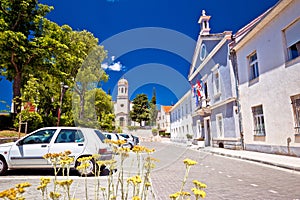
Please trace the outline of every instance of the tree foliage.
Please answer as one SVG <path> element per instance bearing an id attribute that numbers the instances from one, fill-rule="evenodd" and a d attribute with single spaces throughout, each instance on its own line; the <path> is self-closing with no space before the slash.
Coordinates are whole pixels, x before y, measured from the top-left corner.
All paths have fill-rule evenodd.
<path id="1" fill-rule="evenodd" d="M 60 26 L 44 17 L 54 8 L 53 7 L 41 4 L 36 0 L 0 0 L 0 74 L 13 83 L 13 96 L 15 103 L 15 112 L 21 112 L 22 101 L 32 103 L 37 107 L 37 112 L 42 118 L 42 120 L 37 120 L 45 126 L 51 126 L 55 125 L 57 121 L 58 111 L 61 106 L 61 125 L 75 125 L 73 116 L 84 121 L 97 121 L 99 117 L 104 124 L 103 119 L 107 121 L 112 120 L 110 108 L 106 107 L 98 111 L 92 117 L 89 113 L 90 109 L 95 109 L 95 104 L 91 104 L 97 94 L 93 92 L 94 88 L 98 87 L 100 82 L 108 80 L 108 76 L 101 68 L 101 63 L 106 56 L 106 52 L 103 46 L 98 45 L 98 39 L 91 33 L 87 31 L 74 31 L 67 25 Z M 68 85 L 68 89 L 63 96 L 61 105 L 60 104 L 60 99 L 62 95 L 61 83 Z M 103 99 L 111 98 L 104 93 L 101 93 Z M 73 108 L 74 106 L 80 108 L 77 113 Z M 86 98 L 88 98 L 89 103 L 86 103 Z M 75 98 L 75 104 L 71 101 Z M 109 111 L 102 111 L 107 108 Z M 86 119 L 85 115 L 90 115 Z"/>
<path id="2" fill-rule="evenodd" d="M 141 126 L 142 122 L 142 121 L 147 122 L 150 120 L 150 114 L 149 107 L 150 109 L 148 98 L 146 94 L 138 94 L 133 100 L 133 109 L 134 110 L 130 111 L 130 116 L 132 120 L 140 123 Z"/>
<path id="3" fill-rule="evenodd" d="M 63 49 L 67 49 L 67 46 L 59 42 L 51 31 L 64 31 L 57 25 L 43 17 L 54 8 L 43 4 L 39 4 L 37 0 L 1 0 L 0 9 L 0 51 L 1 55 L 0 60 L 0 71 L 9 81 L 13 81 L 13 96 L 16 101 L 16 108 L 19 113 L 20 109 L 21 86 L 24 82 L 23 75 L 39 70 L 39 68 L 45 68 L 45 64 L 51 64 L 52 52 L 59 51 Z"/>

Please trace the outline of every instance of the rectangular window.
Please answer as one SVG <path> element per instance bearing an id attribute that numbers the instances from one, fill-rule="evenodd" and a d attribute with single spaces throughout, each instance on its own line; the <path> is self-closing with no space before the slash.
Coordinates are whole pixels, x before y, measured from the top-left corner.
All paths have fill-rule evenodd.
<path id="1" fill-rule="evenodd" d="M 256 52 L 252 54 L 248 57 L 249 69 L 249 79 L 250 81 L 259 77 L 259 72 L 258 63 L 257 54 Z"/>
<path id="2" fill-rule="evenodd" d="M 300 94 L 296 95 L 291 97 L 291 98 L 293 110 L 294 118 L 294 122 L 295 126 L 294 124 L 295 132 L 296 134 L 300 134 Z"/>
<path id="3" fill-rule="evenodd" d="M 217 133 L 219 138 L 225 137 L 224 136 L 224 129 L 223 118 L 222 114 L 218 114 L 216 115 L 216 119 Z"/>
<path id="4" fill-rule="evenodd" d="M 190 113 L 188 111 L 188 104 L 185 105 L 186 109 L 186 114 Z"/>
<path id="5" fill-rule="evenodd" d="M 263 109 L 262 105 L 257 106 L 253 107 L 252 108 L 253 119 L 254 125 L 254 135 L 265 136 L 266 132 L 265 134 L 265 125 L 264 120 Z"/>
<path id="6" fill-rule="evenodd" d="M 291 60 L 296 58 L 300 56 L 300 19 L 298 19 L 287 28 L 284 31 L 284 36 L 285 36 L 287 52 L 288 60 Z"/>
<path id="7" fill-rule="evenodd" d="M 214 74 L 214 94 L 215 96 L 220 94 L 221 93 L 220 86 L 220 76 L 219 71 L 215 71 Z"/>

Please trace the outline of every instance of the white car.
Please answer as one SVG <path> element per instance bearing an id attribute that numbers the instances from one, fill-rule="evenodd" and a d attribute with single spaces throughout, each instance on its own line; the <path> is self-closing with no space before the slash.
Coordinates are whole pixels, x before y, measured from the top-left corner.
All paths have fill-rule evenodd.
<path id="1" fill-rule="evenodd" d="M 139 144 L 139 139 L 138 137 L 131 134 L 123 133 L 119 133 L 119 135 L 125 138 L 126 138 L 127 141 L 131 146 L 132 149 L 134 146 Z"/>
<path id="2" fill-rule="evenodd" d="M 52 168 L 52 164 L 47 160 L 42 157 L 48 153 L 56 153 L 63 152 L 67 150 L 71 151 L 70 157 L 74 157 L 74 161 L 71 165 L 71 168 L 75 168 L 79 165 L 78 158 L 90 156 L 96 154 L 100 154 L 100 160 L 106 160 L 111 159 L 113 153 L 109 145 L 103 142 L 106 138 L 99 130 L 90 128 L 72 127 L 48 127 L 39 129 L 29 134 L 15 142 L 0 144 L 0 175 L 4 175 L 8 169 L 35 168 Z M 95 168 L 95 161 L 91 160 L 90 166 L 86 174 L 91 175 Z"/>
<path id="3" fill-rule="evenodd" d="M 128 139 L 119 134 L 115 133 L 108 133 L 104 132 L 103 134 L 107 137 L 107 139 L 115 141 L 122 140 L 124 140 L 126 143 L 121 146 L 124 147 L 128 147 L 132 149 L 132 144 L 131 142 L 127 140 Z"/>

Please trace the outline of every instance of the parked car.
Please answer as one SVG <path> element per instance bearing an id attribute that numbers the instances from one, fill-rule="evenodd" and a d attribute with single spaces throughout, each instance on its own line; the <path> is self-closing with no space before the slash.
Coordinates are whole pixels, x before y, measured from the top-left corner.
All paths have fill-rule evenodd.
<path id="1" fill-rule="evenodd" d="M 139 144 L 139 139 L 138 137 L 131 134 L 123 133 L 118 134 L 120 135 L 125 138 L 126 138 L 129 143 L 130 143 L 132 149 L 132 147 Z"/>
<path id="2" fill-rule="evenodd" d="M 127 138 L 125 138 L 122 136 L 116 133 L 110 133 L 104 132 L 104 134 L 107 138 L 107 139 L 115 141 L 122 140 L 124 140 L 126 143 L 120 146 L 124 147 L 127 147 L 132 148 L 132 146 L 131 142 L 128 142 Z"/>
<path id="3" fill-rule="evenodd" d="M 68 127 L 48 127 L 39 129 L 29 134 L 15 142 L 0 144 L 0 175 L 4 175 L 8 169 L 33 168 L 52 168 L 52 164 L 47 160 L 42 157 L 48 153 L 56 153 L 63 152 L 67 150 L 71 151 L 70 157 L 74 157 L 74 161 L 71 165 L 71 168 L 76 169 L 76 166 L 80 165 L 78 158 L 90 156 L 94 154 L 99 154 L 101 155 L 99 159 L 104 160 L 112 159 L 112 151 L 110 146 L 103 141 L 107 138 L 100 131 L 92 128 Z M 91 160 L 89 168 L 85 174 L 87 175 L 91 175 L 96 167 L 95 160 Z"/>

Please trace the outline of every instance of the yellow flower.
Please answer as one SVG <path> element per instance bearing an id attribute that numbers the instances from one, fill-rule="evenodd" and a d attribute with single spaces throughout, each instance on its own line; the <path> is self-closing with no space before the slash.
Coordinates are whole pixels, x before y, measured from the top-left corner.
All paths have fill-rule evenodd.
<path id="1" fill-rule="evenodd" d="M 130 148 L 128 147 L 123 147 L 118 150 L 121 152 L 130 152 Z"/>
<path id="2" fill-rule="evenodd" d="M 141 200 L 141 198 L 137 196 L 135 196 L 131 199 L 134 200 Z"/>
<path id="3" fill-rule="evenodd" d="M 190 196 L 190 193 L 185 191 L 183 191 L 179 194 L 182 196 Z"/>
<path id="4" fill-rule="evenodd" d="M 127 182 L 131 183 L 129 182 L 131 182 L 135 185 L 136 185 L 142 182 L 141 177 L 138 175 L 131 177 L 127 179 Z"/>
<path id="5" fill-rule="evenodd" d="M 67 150 L 63 153 L 68 156 L 69 155 L 71 154 L 71 151 L 69 150 Z"/>
<path id="6" fill-rule="evenodd" d="M 145 147 L 143 146 L 137 145 L 133 147 L 132 151 L 136 153 L 142 153 L 145 149 Z"/>
<path id="7" fill-rule="evenodd" d="M 190 159 L 186 159 L 183 161 L 185 165 L 186 164 L 188 166 L 196 165 L 198 163 L 195 161 Z"/>
<path id="8" fill-rule="evenodd" d="M 82 157 L 78 159 L 78 162 L 83 162 L 91 160 L 93 157 L 92 156 L 88 156 L 86 157 Z"/>
<path id="9" fill-rule="evenodd" d="M 42 184 L 38 186 L 37 189 L 38 190 L 44 190 L 47 186 L 47 184 Z"/>
<path id="10" fill-rule="evenodd" d="M 57 199 L 62 195 L 60 193 L 54 192 L 50 192 L 50 198 L 53 199 Z"/>
<path id="11" fill-rule="evenodd" d="M 193 182 L 196 188 L 201 188 L 199 189 L 203 188 L 207 188 L 207 185 L 203 183 L 199 182 L 201 181 L 195 180 Z"/>
<path id="12" fill-rule="evenodd" d="M 148 153 L 152 153 L 156 150 L 152 148 L 153 149 L 145 148 L 145 152 Z"/>
<path id="13" fill-rule="evenodd" d="M 150 182 L 146 182 L 145 185 L 146 187 L 150 187 L 151 185 L 151 183 Z"/>
<path id="14" fill-rule="evenodd" d="M 206 197 L 206 192 L 202 190 L 195 188 L 190 189 L 192 190 L 195 196 L 199 198 L 199 197 L 204 198 Z"/>
<path id="15" fill-rule="evenodd" d="M 66 186 L 64 185 L 69 186 L 73 183 L 73 180 L 71 179 L 67 179 L 69 180 L 56 181 L 56 185 L 57 184 L 61 186 Z"/>
<path id="16" fill-rule="evenodd" d="M 16 188 L 20 188 L 29 187 L 31 186 L 31 184 L 27 182 L 25 182 L 23 183 L 18 184 L 17 183 Z"/>
<path id="17" fill-rule="evenodd" d="M 180 192 L 175 192 L 177 193 L 174 193 L 168 196 L 170 197 L 170 198 L 175 200 L 176 199 L 180 196 Z"/>

